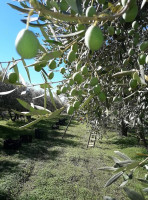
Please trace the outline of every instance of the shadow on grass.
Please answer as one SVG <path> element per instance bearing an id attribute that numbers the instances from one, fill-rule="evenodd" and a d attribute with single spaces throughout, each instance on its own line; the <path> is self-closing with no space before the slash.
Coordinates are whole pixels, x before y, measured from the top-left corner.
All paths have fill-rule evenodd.
<path id="1" fill-rule="evenodd" d="M 9 195 L 7 191 L 2 191 L 0 188 L 0 200 L 16 200 L 14 198 L 10 196 L 10 193 Z"/>
<path id="2" fill-rule="evenodd" d="M 18 138 L 20 135 L 25 133 L 26 134 L 30 134 L 31 132 L 32 131 L 28 129 L 24 130 L 18 129 L 14 127 L 15 128 L 3 126 L 0 126 L 0 138 L 7 139 L 11 137 L 12 138 Z"/>
<path id="3" fill-rule="evenodd" d="M 129 136 L 127 137 L 119 137 L 121 138 L 116 137 L 110 140 L 106 140 L 105 143 L 108 144 L 114 144 L 119 145 L 119 148 L 126 148 L 136 146 L 138 145 L 138 142 L 136 138 Z"/>
<path id="4" fill-rule="evenodd" d="M 19 163 L 17 162 L 5 160 L 1 160 L 3 161 L 0 161 L 0 176 L 1 178 L 1 173 L 3 173 L 3 174 L 8 172 L 8 171 L 12 173 L 15 172 L 19 171 L 18 170 L 18 167 Z"/>

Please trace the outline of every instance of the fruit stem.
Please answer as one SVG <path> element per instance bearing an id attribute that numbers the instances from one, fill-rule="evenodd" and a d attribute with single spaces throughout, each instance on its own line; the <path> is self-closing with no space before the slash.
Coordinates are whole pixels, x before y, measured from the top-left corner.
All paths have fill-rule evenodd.
<path id="1" fill-rule="evenodd" d="M 94 0 L 91 1 L 91 6 L 93 6 L 93 4 Z"/>
<path id="2" fill-rule="evenodd" d="M 31 10 L 28 15 L 26 27 L 27 30 L 29 26 L 30 16 L 33 14 L 34 10 Z"/>

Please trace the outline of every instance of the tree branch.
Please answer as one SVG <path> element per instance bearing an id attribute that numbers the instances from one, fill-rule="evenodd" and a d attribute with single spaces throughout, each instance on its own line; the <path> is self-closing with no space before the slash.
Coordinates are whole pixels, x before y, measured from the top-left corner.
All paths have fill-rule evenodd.
<path id="1" fill-rule="evenodd" d="M 50 19 L 51 20 L 53 18 L 62 21 L 72 22 L 79 23 L 90 24 L 90 22 L 98 21 L 104 21 L 108 20 L 112 21 L 114 19 L 119 17 L 126 12 L 129 7 L 131 0 L 128 0 L 128 1 L 125 7 L 118 13 L 111 15 L 110 15 L 106 13 L 97 15 L 93 17 L 91 17 L 81 16 L 81 17 L 69 15 L 68 14 L 64 14 L 57 12 L 50 11 L 47 7 L 40 3 L 35 0 L 30 0 L 30 3 L 36 11 L 43 15 L 46 19 Z"/>

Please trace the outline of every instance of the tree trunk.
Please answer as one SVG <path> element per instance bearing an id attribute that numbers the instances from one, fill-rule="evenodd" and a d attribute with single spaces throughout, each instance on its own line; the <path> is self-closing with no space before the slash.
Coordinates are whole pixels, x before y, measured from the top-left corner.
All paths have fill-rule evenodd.
<path id="1" fill-rule="evenodd" d="M 137 131 L 139 138 L 139 144 L 144 145 L 145 148 L 148 149 L 147 143 L 144 132 L 143 127 L 140 127 Z"/>
<path id="2" fill-rule="evenodd" d="M 128 127 L 123 118 L 122 117 L 121 124 L 121 136 L 123 136 L 127 137 L 128 135 L 127 136 L 128 128 Z"/>

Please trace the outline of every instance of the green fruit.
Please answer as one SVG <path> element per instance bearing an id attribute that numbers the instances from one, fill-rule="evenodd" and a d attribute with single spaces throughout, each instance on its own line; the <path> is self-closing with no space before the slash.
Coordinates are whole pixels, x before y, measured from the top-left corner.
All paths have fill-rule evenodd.
<path id="1" fill-rule="evenodd" d="M 78 44 L 76 43 L 72 45 L 71 50 L 73 50 L 75 52 L 79 51 L 78 50 Z"/>
<path id="2" fill-rule="evenodd" d="M 148 49 L 148 41 L 145 41 L 141 43 L 139 48 L 140 48 L 141 51 L 144 51 Z"/>
<path id="3" fill-rule="evenodd" d="M 134 3 L 135 5 L 137 0 L 131 0 L 130 5 L 130 7 L 134 5 Z M 126 5 L 128 0 L 121 0 L 122 5 L 125 6 Z"/>
<path id="4" fill-rule="evenodd" d="M 145 63 L 146 62 L 147 65 L 148 63 L 148 54 L 146 57 Z"/>
<path id="5" fill-rule="evenodd" d="M 79 84 L 81 84 L 83 80 L 83 79 L 82 75 L 78 72 L 77 72 L 73 74 L 73 80 Z"/>
<path id="6" fill-rule="evenodd" d="M 92 79 L 91 77 L 90 84 L 92 86 L 94 86 L 98 84 L 98 78 L 97 77 L 93 77 Z"/>
<path id="7" fill-rule="evenodd" d="M 129 48 L 128 54 L 129 56 L 133 56 L 135 52 L 134 51 L 132 48 L 130 50 Z"/>
<path id="8" fill-rule="evenodd" d="M 68 83 L 71 87 L 74 83 L 74 80 L 72 79 L 70 79 Z"/>
<path id="9" fill-rule="evenodd" d="M 94 93 L 94 90 L 93 89 L 89 89 L 88 92 L 90 95 Z"/>
<path id="10" fill-rule="evenodd" d="M 115 32 L 116 35 L 119 35 L 121 33 L 121 29 L 116 29 Z"/>
<path id="11" fill-rule="evenodd" d="M 82 66 L 81 61 L 79 61 L 76 65 L 76 71 L 79 71 Z"/>
<path id="12" fill-rule="evenodd" d="M 139 38 L 134 38 L 133 41 L 133 45 L 136 46 L 139 42 Z"/>
<path id="13" fill-rule="evenodd" d="M 13 84 L 17 82 L 18 77 L 16 73 L 14 72 L 13 72 L 8 75 L 8 79 L 9 83 L 12 83 Z"/>
<path id="14" fill-rule="evenodd" d="M 136 32 L 134 31 L 136 30 L 132 29 L 128 31 L 128 35 L 131 36 Z"/>
<path id="15" fill-rule="evenodd" d="M 86 65 L 84 65 L 81 69 L 82 75 L 84 75 L 88 74 L 88 69 Z"/>
<path id="16" fill-rule="evenodd" d="M 64 67 L 63 67 L 61 68 L 60 69 L 60 73 L 64 74 L 65 72 L 66 71 Z"/>
<path id="17" fill-rule="evenodd" d="M 114 35 L 115 32 L 114 27 L 110 26 L 108 28 L 108 34 L 110 35 Z"/>
<path id="18" fill-rule="evenodd" d="M 59 95 L 61 94 L 61 92 L 58 88 L 58 90 L 56 90 L 56 94 Z"/>
<path id="19" fill-rule="evenodd" d="M 137 86 L 137 80 L 135 79 L 131 79 L 129 83 L 129 86 L 133 89 L 135 89 Z"/>
<path id="20" fill-rule="evenodd" d="M 105 4 L 105 1 L 107 0 L 98 0 L 98 3 L 101 4 Z"/>
<path id="21" fill-rule="evenodd" d="M 74 61 L 76 58 L 76 56 L 75 51 L 71 50 L 71 52 L 70 50 L 67 56 L 67 58 L 70 63 Z"/>
<path id="22" fill-rule="evenodd" d="M 104 92 L 100 92 L 102 93 L 99 93 L 99 100 L 102 102 L 106 101 L 106 96 Z"/>
<path id="23" fill-rule="evenodd" d="M 116 96 L 114 97 L 113 98 L 113 102 L 118 102 L 122 100 L 122 97 L 120 96 Z"/>
<path id="24" fill-rule="evenodd" d="M 79 101 L 75 101 L 73 104 L 73 106 L 75 110 L 79 109 L 80 105 L 80 102 Z"/>
<path id="25" fill-rule="evenodd" d="M 87 8 L 86 11 L 86 17 L 94 17 L 92 16 L 96 15 L 96 9 L 92 6 L 91 6 Z"/>
<path id="26" fill-rule="evenodd" d="M 142 54 L 138 57 L 138 61 L 140 65 L 144 65 L 146 61 L 146 54 Z"/>
<path id="27" fill-rule="evenodd" d="M 123 62 L 123 66 L 126 67 L 129 63 L 129 59 L 124 59 Z"/>
<path id="28" fill-rule="evenodd" d="M 18 53 L 21 57 L 25 59 L 29 59 L 33 58 L 37 55 L 39 47 L 39 42 L 35 35 L 32 31 L 26 29 L 22 29 L 18 34 L 16 39 L 15 42 L 15 46 Z"/>
<path id="29" fill-rule="evenodd" d="M 74 107 L 70 105 L 67 109 L 67 114 L 72 115 L 74 112 Z"/>
<path id="30" fill-rule="evenodd" d="M 35 71 L 40 72 L 42 68 L 42 65 L 35 65 L 34 68 Z"/>
<path id="31" fill-rule="evenodd" d="M 96 85 L 94 88 L 94 94 L 97 95 L 101 92 L 101 86 L 100 85 Z"/>
<path id="32" fill-rule="evenodd" d="M 78 95 L 81 96 L 82 96 L 83 92 L 82 90 L 78 90 Z"/>
<path id="33" fill-rule="evenodd" d="M 126 11 L 127 12 L 122 15 L 122 16 L 125 21 L 126 22 L 130 22 L 134 21 L 134 20 L 136 17 L 138 13 L 138 7 L 135 3 L 135 5 L 132 6 L 134 7 L 132 7 Z"/>
<path id="34" fill-rule="evenodd" d="M 61 89 L 62 94 L 63 93 L 66 93 L 67 91 L 67 87 L 63 86 Z"/>
<path id="35" fill-rule="evenodd" d="M 51 79 L 54 77 L 54 73 L 52 72 L 51 71 L 48 75 L 48 78 Z"/>
<path id="36" fill-rule="evenodd" d="M 86 28 L 87 27 L 83 24 L 77 24 L 75 28 L 77 32 L 78 31 L 85 30 Z"/>
<path id="37" fill-rule="evenodd" d="M 61 11 L 66 11 L 69 7 L 69 6 L 65 0 L 62 0 L 60 3 L 60 7 Z"/>
<path id="38" fill-rule="evenodd" d="M 73 88 L 70 93 L 70 96 L 76 96 L 77 94 L 77 90 L 74 88 Z"/>
<path id="39" fill-rule="evenodd" d="M 137 72 L 134 72 L 133 77 L 134 80 L 137 80 L 137 84 L 138 82 L 140 85 L 141 81 L 139 75 Z"/>
<path id="40" fill-rule="evenodd" d="M 55 69 L 56 67 L 56 63 L 54 59 L 52 60 L 51 60 L 48 66 L 50 69 Z"/>
<path id="41" fill-rule="evenodd" d="M 132 24 L 132 28 L 135 29 L 136 29 L 140 26 L 139 25 L 137 21 L 134 21 Z"/>
<path id="42" fill-rule="evenodd" d="M 102 5 L 102 9 L 105 10 L 108 8 L 108 3 L 107 2 Z"/>
<path id="43" fill-rule="evenodd" d="M 99 50 L 101 47 L 103 43 L 104 37 L 103 39 L 103 35 L 101 29 L 97 26 L 91 25 L 87 30 L 85 34 L 85 43 L 88 48 L 93 51 Z"/>

